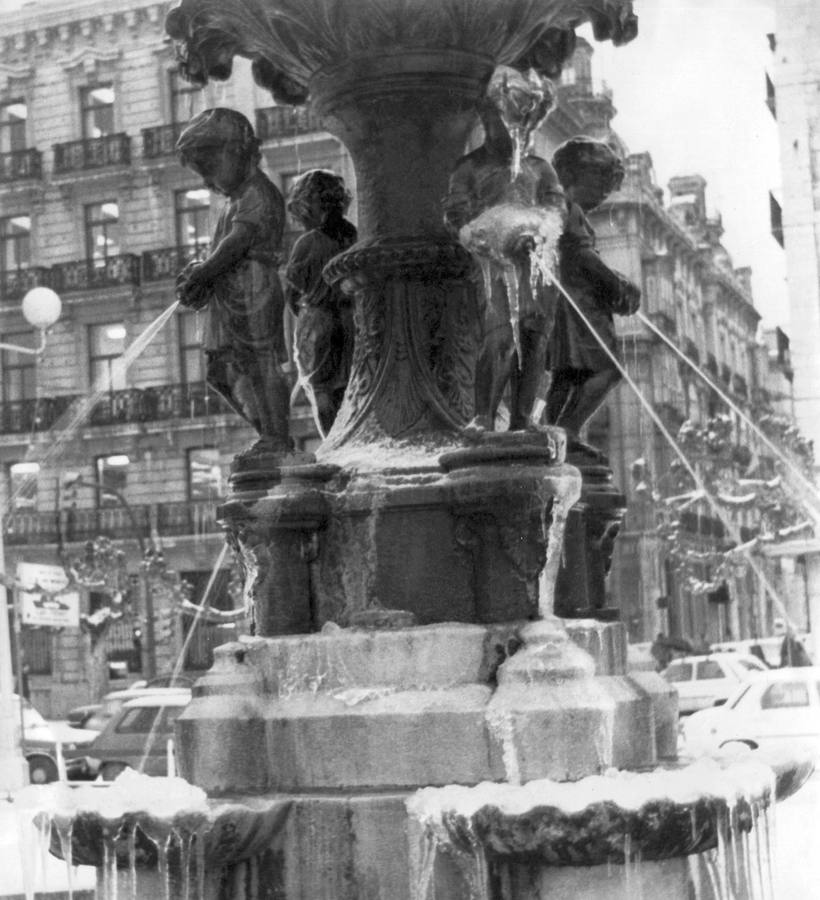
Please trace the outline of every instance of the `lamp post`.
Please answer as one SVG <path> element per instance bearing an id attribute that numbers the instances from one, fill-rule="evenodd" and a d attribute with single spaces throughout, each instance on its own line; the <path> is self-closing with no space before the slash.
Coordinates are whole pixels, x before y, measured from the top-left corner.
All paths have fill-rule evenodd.
<path id="1" fill-rule="evenodd" d="M 143 647 L 143 674 L 147 679 L 156 675 L 156 661 L 153 594 L 147 565 L 146 544 L 133 510 L 124 495 L 119 491 L 94 480 L 85 479 L 79 476 L 66 483 L 76 486 L 90 488 L 107 493 L 115 497 L 124 510 L 129 520 L 139 547 L 141 556 L 141 568 L 140 589 L 142 604 L 145 614 L 145 625 Z"/>
<path id="2" fill-rule="evenodd" d="M 5 568 L 4 534 L 5 526 L 4 516 L 0 520 L 0 791 L 11 792 L 24 786 L 28 780 L 27 766 L 22 750 L 22 737 L 19 714 L 15 701 Z M 55 292 L 46 287 L 36 287 L 26 294 L 22 302 L 22 313 L 28 323 L 39 331 L 38 347 L 32 348 L 0 342 L 0 349 L 38 356 L 45 349 L 46 331 L 58 320 L 61 310 L 61 300 Z"/>

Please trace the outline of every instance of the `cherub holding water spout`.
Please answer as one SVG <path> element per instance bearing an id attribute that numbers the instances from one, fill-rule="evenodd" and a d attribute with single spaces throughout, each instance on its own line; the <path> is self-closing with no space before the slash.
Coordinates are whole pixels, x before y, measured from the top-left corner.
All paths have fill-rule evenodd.
<path id="1" fill-rule="evenodd" d="M 553 268 L 558 239 L 563 229 L 565 200 L 558 178 L 550 163 L 528 151 L 533 133 L 555 103 L 552 83 L 531 70 L 526 76 L 515 69 L 501 68 L 495 72 L 479 111 L 485 132 L 484 144 L 461 159 L 451 177 L 448 195 L 444 203 L 445 217 L 480 264 L 484 280 L 483 339 L 476 370 L 475 415 L 470 431 L 492 430 L 504 391 L 510 385 L 510 430 L 537 429 L 535 402 L 544 378 L 547 343 L 554 313 L 555 293 L 545 272 Z"/>
<path id="2" fill-rule="evenodd" d="M 228 197 L 215 230 L 211 252 L 204 261 L 189 264 L 177 278 L 177 296 L 181 304 L 193 309 L 209 309 L 205 345 L 207 383 L 259 433 L 259 440 L 245 454 L 288 452 L 291 448 L 289 436 L 289 388 L 280 365 L 287 359 L 284 338 L 284 297 L 278 271 L 285 214 L 283 196 L 260 169 L 259 143 L 248 120 L 241 113 L 225 108 L 214 108 L 199 114 L 185 127 L 176 145 L 181 162 L 201 176 L 207 187 Z"/>
<path id="3" fill-rule="evenodd" d="M 569 455 L 592 460 L 602 460 L 602 453 L 579 438 L 581 430 L 621 379 L 613 315 L 629 315 L 637 311 L 640 301 L 640 289 L 628 279 L 605 264 L 595 248 L 595 234 L 585 215 L 600 205 L 609 194 L 620 187 L 624 174 L 622 162 L 606 143 L 579 136 L 566 142 L 554 153 L 553 162 L 567 196 L 568 210 L 567 225 L 559 244 L 561 285 L 568 295 L 559 300 L 548 355 L 552 378 L 547 398 L 546 416 L 549 423 L 566 429 Z"/>

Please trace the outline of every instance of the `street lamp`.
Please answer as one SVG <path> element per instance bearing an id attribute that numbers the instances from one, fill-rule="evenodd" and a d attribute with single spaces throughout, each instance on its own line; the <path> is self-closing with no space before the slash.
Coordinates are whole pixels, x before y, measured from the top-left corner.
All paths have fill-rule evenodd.
<path id="1" fill-rule="evenodd" d="M 143 650 L 143 668 L 145 677 L 150 678 L 156 674 L 156 642 L 155 638 L 153 593 L 150 581 L 150 576 L 146 565 L 148 557 L 146 543 L 132 507 L 121 492 L 98 481 L 78 476 L 65 483 L 69 485 L 90 488 L 113 495 L 127 515 L 140 549 L 142 575 L 140 583 L 142 606 L 145 612 L 145 624 Z"/>
<path id="2" fill-rule="evenodd" d="M 27 767 L 21 746 L 22 737 L 19 714 L 14 699 L 14 687 L 5 570 L 4 531 L 4 517 L 0 517 L 0 790 L 10 792 L 23 787 L 28 781 Z M 0 342 L 0 349 L 38 356 L 45 349 L 47 329 L 55 324 L 61 312 L 61 302 L 59 296 L 51 289 L 44 287 L 35 287 L 26 294 L 22 302 L 22 313 L 27 322 L 39 331 L 39 342 L 37 347 L 33 348 Z"/>

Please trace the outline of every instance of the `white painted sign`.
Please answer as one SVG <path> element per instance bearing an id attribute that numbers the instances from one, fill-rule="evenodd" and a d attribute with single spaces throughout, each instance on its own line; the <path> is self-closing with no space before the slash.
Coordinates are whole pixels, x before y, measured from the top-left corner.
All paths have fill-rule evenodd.
<path id="1" fill-rule="evenodd" d="M 65 570 L 59 566 L 21 562 L 17 563 L 17 580 L 23 589 L 41 589 L 53 593 L 63 590 L 68 586 L 69 580 Z"/>
<path id="2" fill-rule="evenodd" d="M 66 591 L 69 581 L 64 569 L 58 566 L 20 562 L 17 566 L 17 580 L 20 585 L 19 594 L 20 611 L 22 624 L 27 625 L 62 628 L 79 626 L 80 597 L 77 591 Z"/>
<path id="3" fill-rule="evenodd" d="M 19 591 L 19 599 L 22 624 L 29 625 L 62 628 L 79 626 L 79 616 L 80 600 L 78 592 L 68 591 L 55 594 L 43 592 L 33 592 Z"/>

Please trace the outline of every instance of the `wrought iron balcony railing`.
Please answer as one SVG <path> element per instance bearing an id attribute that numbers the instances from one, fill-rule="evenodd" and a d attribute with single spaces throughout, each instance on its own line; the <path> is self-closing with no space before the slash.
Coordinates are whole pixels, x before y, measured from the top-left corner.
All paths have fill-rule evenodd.
<path id="1" fill-rule="evenodd" d="M 283 106 L 260 108 L 256 110 L 256 135 L 262 141 L 291 137 L 325 130 L 320 117 L 309 107 L 295 107 Z"/>
<path id="2" fill-rule="evenodd" d="M 181 132 L 187 123 L 183 122 L 160 125 L 142 129 L 143 155 L 144 159 L 154 159 L 175 155 L 175 146 Z"/>
<path id="3" fill-rule="evenodd" d="M 0 434 L 26 434 L 36 431 L 47 431 L 52 428 L 74 403 L 80 399 L 79 395 L 65 395 L 59 396 L 11 401 L 0 404 Z"/>
<path id="4" fill-rule="evenodd" d="M 103 396 L 91 412 L 89 422 L 93 425 L 129 424 L 178 418 L 189 419 L 229 412 L 226 403 L 202 382 L 190 384 L 178 384 L 113 391 Z"/>
<path id="5" fill-rule="evenodd" d="M 104 394 L 89 414 L 88 423 L 93 426 L 142 423 L 172 419 L 192 419 L 231 412 L 226 403 L 202 382 L 187 384 L 173 384 L 154 387 L 125 389 Z M 82 399 L 82 395 L 65 395 L 0 403 L 0 434 L 23 434 L 35 431 L 46 431 L 53 427 L 74 403 Z"/>
<path id="6" fill-rule="evenodd" d="M 40 179 L 42 175 L 42 154 L 37 149 L 30 148 L 22 150 L 13 151 L 0 154 L 0 183 L 6 183 L 30 179 Z"/>
<path id="7" fill-rule="evenodd" d="M 50 286 L 51 282 L 51 271 L 43 267 L 30 267 L 30 268 L 4 272 L 0 272 L 0 302 L 18 301 L 32 288 L 39 285 Z"/>
<path id="8" fill-rule="evenodd" d="M 130 136 L 124 133 L 118 133 L 97 138 L 88 138 L 54 145 L 54 167 L 56 175 L 116 165 L 126 165 L 131 163 Z"/>
<path id="9" fill-rule="evenodd" d="M 120 505 L 108 507 L 72 508 L 49 512 L 31 511 L 15 511 L 3 517 L 6 544 L 12 545 L 40 544 L 83 541 L 105 536 L 118 540 L 144 538 L 150 534 L 153 519 L 160 536 L 198 535 L 216 533 L 220 530 L 215 517 L 216 504 L 209 501 L 181 501 L 152 505 L 129 505 L 128 509 Z M 135 534 L 135 526 L 141 531 L 141 535 Z"/>
<path id="10" fill-rule="evenodd" d="M 149 282 L 175 278 L 182 269 L 191 261 L 202 259 L 207 255 L 209 244 L 201 244 L 196 246 L 182 247 L 170 247 L 147 251 L 142 254 L 142 278 L 144 282 Z"/>
<path id="11" fill-rule="evenodd" d="M 140 257 L 134 254 L 120 254 L 97 261 L 91 260 L 80 260 L 59 264 L 52 266 L 52 287 L 59 293 L 64 293 L 125 285 L 135 285 L 140 283 Z"/>

